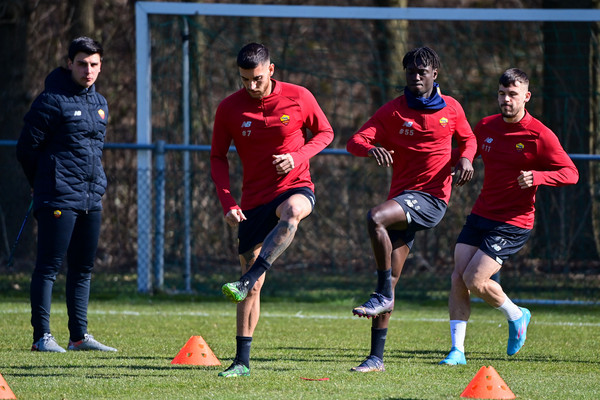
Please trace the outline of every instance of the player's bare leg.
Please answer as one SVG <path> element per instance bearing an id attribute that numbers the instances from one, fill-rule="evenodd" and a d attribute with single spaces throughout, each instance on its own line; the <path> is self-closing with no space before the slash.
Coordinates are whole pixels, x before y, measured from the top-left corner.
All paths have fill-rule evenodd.
<path id="1" fill-rule="evenodd" d="M 388 229 L 404 230 L 408 227 L 406 216 L 401 206 L 395 200 L 389 200 L 370 210 L 367 216 L 367 224 L 378 273 L 378 282 L 376 290 L 371 296 L 369 300 L 360 306 L 353 309 L 353 314 L 369 318 L 374 317 L 391 312 L 394 306 L 393 282 L 392 260 L 392 256 L 395 251 L 393 245 L 389 236 Z"/>
<path id="2" fill-rule="evenodd" d="M 455 265 L 451 279 L 451 286 L 448 304 L 449 310 L 452 346 L 446 358 L 439 363 L 443 365 L 462 365 L 466 364 L 465 351 L 464 344 L 466 332 L 466 327 L 471 313 L 470 300 L 470 293 L 464 281 L 463 275 L 465 270 L 478 250 L 477 247 L 459 243 L 455 247 L 454 257 Z"/>
<path id="3" fill-rule="evenodd" d="M 493 259 L 482 251 L 477 250 L 467 265 L 462 275 L 464 283 L 469 291 L 482 299 L 491 306 L 495 308 L 500 306 L 506 296 L 500 284 L 490 278 L 500 270 L 500 265 Z"/>
<path id="4" fill-rule="evenodd" d="M 386 270 L 391 268 L 391 262 L 393 248 L 387 229 L 406 230 L 408 225 L 405 213 L 402 207 L 395 200 L 389 200 L 370 210 L 367 217 L 367 225 L 376 264 L 378 270 Z"/>
<path id="5" fill-rule="evenodd" d="M 464 283 L 470 291 L 483 299 L 486 303 L 502 312 L 507 319 L 508 323 L 508 331 L 507 354 L 511 356 L 519 352 L 525 342 L 527 330 L 531 318 L 531 314 L 528 309 L 516 306 L 508 297 L 503 290 L 499 283 L 490 278 L 499 271 L 500 265 L 492 258 L 479 249 L 473 257 L 463 274 Z"/>
<path id="6" fill-rule="evenodd" d="M 244 272 L 240 280 L 223 285 L 223 293 L 233 301 L 238 303 L 244 300 L 257 281 L 271 266 L 274 261 L 287 249 L 294 239 L 300 221 L 308 216 L 312 211 L 312 205 L 310 201 L 306 196 L 300 194 L 296 194 L 291 196 L 279 205 L 276 210 L 276 213 L 279 218 L 279 222 L 267 236 L 262 244 L 262 248 L 258 256 L 254 258 L 248 271 Z"/>
<path id="7" fill-rule="evenodd" d="M 260 316 L 260 293 L 266 276 L 263 274 L 248 292 L 244 300 L 237 304 L 236 317 L 236 356 L 230 367 L 218 374 L 222 377 L 227 377 L 250 376 L 250 351 L 253 333 L 258 323 Z M 253 249 L 239 256 L 242 272 L 245 273 L 251 267 L 260 251 L 261 247 L 260 244 Z"/>
<path id="8" fill-rule="evenodd" d="M 276 213 L 280 220 L 276 227 L 270 233 L 265 239 L 259 256 L 271 264 L 287 249 L 292 242 L 297 231 L 300 221 L 312 213 L 312 205 L 310 201 L 306 196 L 300 194 L 296 194 L 291 196 L 277 208 Z"/>
<path id="9" fill-rule="evenodd" d="M 470 316 L 470 292 L 481 298 L 489 305 L 503 312 L 507 319 L 509 327 L 509 335 L 507 347 L 507 355 L 515 355 L 525 343 L 527 329 L 530 319 L 530 314 L 529 310 L 517 306 L 507 297 L 499 283 L 490 278 L 500 270 L 501 265 L 488 255 L 475 247 L 459 243 L 455 249 L 455 269 L 452 276 L 452 286 L 449 300 L 450 322 L 452 342 L 450 354 L 439 363 L 449 365 L 466 364 L 466 359 L 464 355 L 464 341 L 467 322 Z"/>
<path id="10" fill-rule="evenodd" d="M 451 288 L 449 298 L 449 310 L 450 320 L 457 320 L 468 321 L 470 314 L 470 297 L 469 290 L 464 281 L 463 275 L 465 270 L 478 249 L 476 247 L 460 243 L 455 245 L 455 255 L 454 253 L 455 265 L 451 279 Z"/>
<path id="11" fill-rule="evenodd" d="M 265 280 L 265 275 L 263 274 L 257 281 L 248 294 L 244 301 L 237 304 L 237 335 L 251 337 L 257 325 L 260 315 L 260 293 Z M 240 262 L 242 266 L 242 273 L 245 273 L 252 265 L 261 249 L 259 245 L 252 251 L 245 255 L 240 255 Z"/>
<path id="12" fill-rule="evenodd" d="M 371 347 L 369 356 L 359 365 L 351 369 L 351 371 L 360 372 L 368 372 L 385 371 L 383 360 L 383 356 L 391 312 L 380 315 L 372 320 L 371 333 Z M 404 265 L 410 251 L 409 247 L 400 240 L 394 246 L 391 256 L 392 284 L 392 291 L 394 291 L 402 271 Z"/>

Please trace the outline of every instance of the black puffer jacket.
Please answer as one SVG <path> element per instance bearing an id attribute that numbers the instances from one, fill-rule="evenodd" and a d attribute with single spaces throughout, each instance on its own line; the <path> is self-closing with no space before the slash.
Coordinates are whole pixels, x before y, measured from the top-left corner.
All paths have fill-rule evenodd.
<path id="1" fill-rule="evenodd" d="M 95 91 L 94 85 L 87 89 L 74 82 L 71 77 L 71 71 L 64 68 L 57 68 L 49 74 L 45 81 L 45 90 L 36 98 L 24 119 L 25 123 L 17 144 L 17 157 L 34 192 L 34 209 L 45 207 L 79 210 L 98 210 L 102 208 L 101 198 L 105 191 L 107 182 L 101 161 L 108 116 L 108 106 L 105 98 Z"/>

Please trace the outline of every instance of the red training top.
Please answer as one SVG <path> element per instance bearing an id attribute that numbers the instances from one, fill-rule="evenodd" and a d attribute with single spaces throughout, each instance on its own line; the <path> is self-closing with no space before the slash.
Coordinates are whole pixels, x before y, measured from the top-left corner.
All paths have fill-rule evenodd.
<path id="1" fill-rule="evenodd" d="M 559 186 L 577 183 L 579 175 L 578 171 L 569 156 L 564 150 L 555 134 L 538 120 L 527 113 L 518 123 L 506 123 L 500 114 L 485 117 L 477 125 L 475 130 L 478 146 L 478 154 L 481 154 L 485 169 L 485 175 L 482 189 L 471 212 L 488 219 L 506 223 L 530 230 L 534 227 L 535 197 L 538 185 Z M 533 171 L 533 188 L 521 189 L 517 180 L 522 171 Z"/>
<path id="2" fill-rule="evenodd" d="M 442 95 L 447 107 L 437 110 L 409 109 L 405 96 L 401 95 L 381 107 L 348 141 L 347 150 L 355 156 L 368 157 L 368 151 L 378 143 L 388 151 L 393 150 L 393 172 L 388 200 L 407 190 L 418 190 L 432 195 L 448 203 L 451 193 L 452 175 L 451 157 L 452 147 L 452 139 L 454 136 L 459 147 L 459 157 L 465 157 L 472 162 L 476 151 L 476 141 L 461 105 L 453 97 Z"/>
<path id="3" fill-rule="evenodd" d="M 229 163 L 226 157 L 232 140 L 243 165 L 243 180 L 241 208 L 247 210 L 269 202 L 282 193 L 292 188 L 307 187 L 314 189 L 309 170 L 309 159 L 325 148 L 333 139 L 333 131 L 326 117 L 313 96 L 306 88 L 291 84 L 272 80 L 273 92 L 261 99 L 252 98 L 243 88 L 224 99 L 219 105 L 215 116 L 211 152 L 211 173 L 224 213 L 227 214 L 231 209 L 240 208 L 230 193 Z M 278 175 L 271 156 L 290 153 L 293 158 L 295 167 L 287 175 Z M 314 135 L 308 140 L 307 129 Z"/>

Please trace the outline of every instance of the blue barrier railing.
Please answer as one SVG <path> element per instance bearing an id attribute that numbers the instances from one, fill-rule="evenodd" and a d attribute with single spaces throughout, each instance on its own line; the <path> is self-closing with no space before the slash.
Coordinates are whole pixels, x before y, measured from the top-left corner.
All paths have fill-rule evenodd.
<path id="1" fill-rule="evenodd" d="M 156 143 L 148 144 L 124 143 L 105 143 L 105 149 L 146 150 L 151 150 L 154 156 L 153 163 L 154 167 L 152 172 L 155 192 L 154 229 L 154 238 L 147 237 L 149 243 L 153 240 L 155 252 L 152 262 L 144 263 L 144 271 L 138 271 L 139 275 L 144 277 L 139 285 L 139 291 L 144 293 L 150 290 L 150 273 L 154 275 L 153 280 L 157 289 L 162 290 L 164 279 L 164 250 L 165 198 L 166 154 L 171 151 L 210 152 L 211 145 L 192 145 L 170 144 L 163 141 L 157 141 Z M 574 160 L 600 161 L 600 154 L 568 154 Z M 344 149 L 325 149 L 318 154 L 326 155 L 351 155 Z M 0 147 L 13 147 L 17 145 L 17 140 L 0 140 Z M 143 232 L 150 232 L 150 227 L 139 226 Z M 229 151 L 236 151 L 235 147 L 231 146 Z M 191 266 L 186 264 L 186 271 L 190 270 Z M 499 280 L 499 275 L 494 275 L 495 280 Z M 188 237 L 185 242 L 189 243 Z"/>
<path id="2" fill-rule="evenodd" d="M 159 146 L 159 143 L 146 144 L 128 143 L 107 142 L 104 147 L 107 149 L 119 149 L 142 150 L 153 150 L 156 152 Z M 210 145 L 193 145 L 171 144 L 165 143 L 161 145 L 164 151 L 210 151 L 211 147 Z M 600 161 L 600 154 L 579 154 L 575 153 L 569 155 L 572 160 L 577 160 Z M 326 148 L 318 154 L 329 155 L 350 155 L 345 149 Z M 0 147 L 7 147 L 16 146 L 17 142 L 16 140 L 0 140 Z M 236 150 L 234 146 L 232 146 L 229 151 L 234 151 Z"/>

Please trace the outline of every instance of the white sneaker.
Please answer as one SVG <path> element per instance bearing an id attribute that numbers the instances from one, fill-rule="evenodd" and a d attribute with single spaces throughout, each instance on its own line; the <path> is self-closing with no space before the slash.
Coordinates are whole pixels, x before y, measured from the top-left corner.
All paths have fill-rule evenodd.
<path id="1" fill-rule="evenodd" d="M 67 349 L 70 350 L 80 351 L 89 350 L 103 351 L 112 352 L 117 352 L 117 349 L 107 346 L 101 343 L 94 339 L 92 335 L 86 333 L 83 339 L 77 342 L 69 341 Z"/>
<path id="2" fill-rule="evenodd" d="M 43 337 L 38 340 L 39 341 L 34 342 L 31 348 L 31 351 L 50 352 L 56 352 L 63 353 L 67 351 L 59 345 L 53 336 L 49 333 L 45 333 Z"/>

